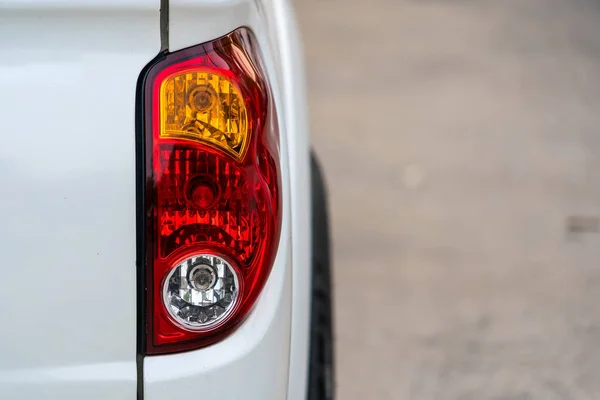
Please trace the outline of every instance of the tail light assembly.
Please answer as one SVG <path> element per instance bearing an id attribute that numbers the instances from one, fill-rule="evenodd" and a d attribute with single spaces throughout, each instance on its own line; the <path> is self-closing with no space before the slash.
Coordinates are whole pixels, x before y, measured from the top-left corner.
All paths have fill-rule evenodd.
<path id="1" fill-rule="evenodd" d="M 250 312 L 265 283 L 273 264 L 280 235 L 281 213 L 278 129 L 272 96 L 254 37 L 248 29 L 242 28 L 216 40 L 166 55 L 148 70 L 142 83 L 143 133 L 142 163 L 143 167 L 142 198 L 143 216 L 142 252 L 144 260 L 145 354 L 162 354 L 193 349 L 211 344 L 230 334 Z"/>

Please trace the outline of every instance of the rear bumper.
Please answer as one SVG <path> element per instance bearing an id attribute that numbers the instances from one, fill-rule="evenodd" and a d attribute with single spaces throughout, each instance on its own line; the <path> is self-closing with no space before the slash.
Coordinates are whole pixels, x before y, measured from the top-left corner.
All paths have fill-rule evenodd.
<path id="1" fill-rule="evenodd" d="M 276 261 L 268 281 L 253 311 L 239 329 L 222 341 L 204 349 L 171 355 L 145 357 L 144 363 L 144 400 L 160 400 L 193 397 L 197 398 L 216 399 L 281 400 L 287 398 L 290 343 L 291 309 L 291 256 L 288 235 L 282 236 Z M 283 232 L 290 232 L 284 221 Z"/>

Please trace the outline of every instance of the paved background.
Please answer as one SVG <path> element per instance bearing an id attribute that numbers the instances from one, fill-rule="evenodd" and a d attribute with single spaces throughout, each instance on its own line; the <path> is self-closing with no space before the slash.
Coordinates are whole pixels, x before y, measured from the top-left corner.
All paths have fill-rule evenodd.
<path id="1" fill-rule="evenodd" d="M 468 400 L 600 400 L 600 238 L 596 219 L 600 214 L 600 0 L 295 0 L 307 53 L 313 140 L 329 180 L 335 252 L 338 399 L 343 400 L 365 399 Z"/>

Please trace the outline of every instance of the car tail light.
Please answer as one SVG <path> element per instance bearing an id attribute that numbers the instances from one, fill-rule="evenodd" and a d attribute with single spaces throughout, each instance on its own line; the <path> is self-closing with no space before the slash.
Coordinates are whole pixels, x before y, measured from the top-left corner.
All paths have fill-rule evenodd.
<path id="1" fill-rule="evenodd" d="M 272 268 L 278 242 L 281 222 L 277 124 L 271 94 L 252 33 L 243 27 L 217 40 L 167 55 L 148 70 L 143 86 L 145 179 L 144 186 L 145 217 L 144 238 L 146 265 L 146 354 L 157 354 L 198 348 L 220 340 L 240 324 L 252 308 Z"/>

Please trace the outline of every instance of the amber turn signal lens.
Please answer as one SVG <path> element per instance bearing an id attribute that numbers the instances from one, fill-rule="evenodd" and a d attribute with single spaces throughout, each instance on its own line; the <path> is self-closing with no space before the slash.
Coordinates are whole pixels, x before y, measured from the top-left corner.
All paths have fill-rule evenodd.
<path id="1" fill-rule="evenodd" d="M 160 138 L 173 138 L 190 140 L 210 145 L 226 152 L 238 159 L 243 158 L 249 139 L 248 119 L 244 101 L 235 85 L 225 77 L 215 72 L 198 69 L 193 69 L 175 73 L 162 82 L 160 92 Z"/>

